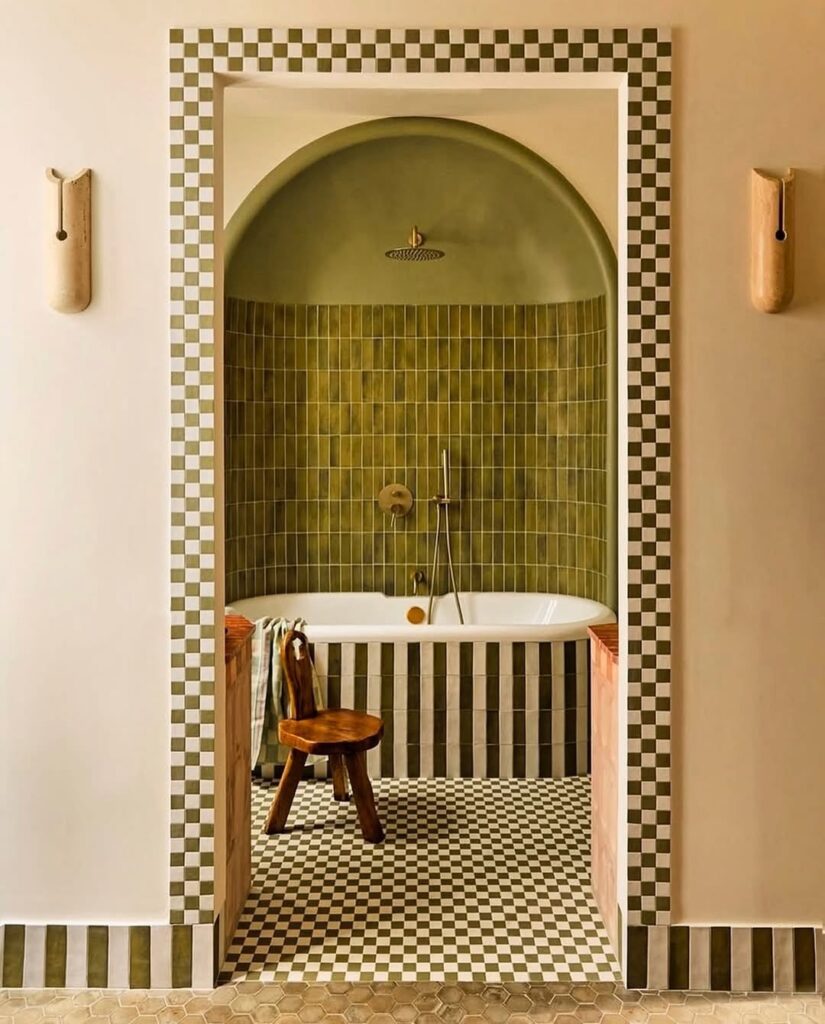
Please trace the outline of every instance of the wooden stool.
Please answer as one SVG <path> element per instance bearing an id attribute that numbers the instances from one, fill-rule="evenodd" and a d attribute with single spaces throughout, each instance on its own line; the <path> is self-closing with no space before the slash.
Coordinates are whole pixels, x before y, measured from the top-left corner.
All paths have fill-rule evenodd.
<path id="1" fill-rule="evenodd" d="M 384 833 L 376 811 L 373 792 L 366 768 L 365 752 L 379 744 L 385 726 L 380 718 L 352 710 L 317 710 L 314 697 L 312 670 L 307 639 L 301 631 L 291 630 L 284 639 L 281 648 L 281 657 L 287 683 L 291 718 L 280 721 L 278 731 L 280 743 L 291 748 L 265 827 L 266 834 L 283 832 L 307 756 L 311 754 L 328 755 L 333 779 L 333 794 L 336 801 L 348 801 L 345 767 L 349 775 L 364 840 L 373 843 L 383 842 Z"/>

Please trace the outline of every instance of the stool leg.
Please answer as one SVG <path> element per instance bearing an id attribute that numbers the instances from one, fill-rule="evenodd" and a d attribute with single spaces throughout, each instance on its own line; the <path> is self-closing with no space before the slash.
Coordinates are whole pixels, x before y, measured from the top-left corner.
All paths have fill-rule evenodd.
<path id="1" fill-rule="evenodd" d="M 373 792 L 366 766 L 366 758 L 364 752 L 344 755 L 352 787 L 355 802 L 364 839 L 371 843 L 381 843 L 384 838 L 384 832 L 376 811 Z"/>
<path id="2" fill-rule="evenodd" d="M 338 754 L 330 754 L 329 761 L 333 784 L 333 791 L 334 799 L 339 802 L 346 802 L 350 800 L 350 795 L 347 790 L 347 780 L 342 755 Z"/>
<path id="3" fill-rule="evenodd" d="M 268 834 L 283 833 L 298 784 L 302 776 L 303 768 L 307 758 L 307 753 L 293 749 L 289 753 L 277 791 L 270 808 L 264 831 Z"/>

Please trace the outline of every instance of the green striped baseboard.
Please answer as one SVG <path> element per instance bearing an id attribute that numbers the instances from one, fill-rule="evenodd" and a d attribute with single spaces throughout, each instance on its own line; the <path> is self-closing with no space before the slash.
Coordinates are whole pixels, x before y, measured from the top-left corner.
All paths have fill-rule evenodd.
<path id="1" fill-rule="evenodd" d="M 327 707 L 351 707 L 381 716 L 386 728 L 381 746 L 368 753 L 368 770 L 373 777 L 559 778 L 590 773 L 590 671 L 588 639 L 551 642 L 349 643 L 315 643 L 312 652 Z M 263 777 L 273 777 L 279 757 L 276 723 L 268 719 L 264 727 L 264 743 L 259 763 Z"/>
<path id="2" fill-rule="evenodd" d="M 631 989 L 757 992 L 825 992 L 825 932 L 812 926 L 790 927 L 686 926 L 629 926 L 627 936 L 626 986 Z"/>
<path id="3" fill-rule="evenodd" d="M 34 988 L 183 989 L 212 989 L 217 975 L 215 925 L 40 925 L 0 924 L 0 989 Z M 630 926 L 627 936 L 626 985 L 629 989 L 756 992 L 825 992 L 825 933 L 816 927 Z"/>
<path id="4" fill-rule="evenodd" d="M 216 975 L 214 925 L 32 925 L 8 923 L 0 926 L 0 988 L 107 988 L 111 989 L 178 988 L 212 989 Z"/>

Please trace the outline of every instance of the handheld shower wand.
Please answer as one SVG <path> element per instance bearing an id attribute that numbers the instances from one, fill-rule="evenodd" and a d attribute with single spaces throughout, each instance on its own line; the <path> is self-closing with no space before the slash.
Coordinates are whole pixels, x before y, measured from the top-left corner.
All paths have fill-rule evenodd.
<path id="1" fill-rule="evenodd" d="M 439 560 L 441 534 L 442 514 L 443 508 L 445 546 L 451 586 L 455 601 L 460 624 L 464 625 L 464 618 L 457 587 L 452 557 L 449 524 L 449 506 L 452 500 L 449 496 L 449 460 L 448 449 L 443 449 L 442 454 L 442 473 L 443 489 L 441 494 L 435 495 L 432 499 L 436 506 L 437 516 L 433 564 L 430 579 L 430 590 L 428 606 L 427 621 L 431 623 L 435 581 Z"/>
<path id="2" fill-rule="evenodd" d="M 449 522 L 449 460 L 448 449 L 443 449 L 442 454 L 442 468 L 443 472 L 445 501 L 444 508 L 445 530 L 445 544 L 450 576 L 450 581 L 455 600 L 460 624 L 465 624 L 457 587 L 451 550 Z"/>

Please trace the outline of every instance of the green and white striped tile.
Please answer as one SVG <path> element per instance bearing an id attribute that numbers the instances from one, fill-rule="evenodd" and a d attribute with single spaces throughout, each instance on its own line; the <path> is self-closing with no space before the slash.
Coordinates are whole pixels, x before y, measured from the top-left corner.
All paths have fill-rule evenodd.
<path id="1" fill-rule="evenodd" d="M 8 923 L 0 926 L 0 988 L 97 988 L 122 989 L 211 988 L 216 974 L 213 925 L 29 925 Z"/>
<path id="2" fill-rule="evenodd" d="M 822 930 L 811 926 L 788 927 L 704 926 L 630 926 L 627 938 L 627 984 L 628 988 L 709 991 L 764 992 L 825 992 L 825 939 Z"/>
<path id="3" fill-rule="evenodd" d="M 486 777 L 558 778 L 587 774 L 590 766 L 589 733 L 590 671 L 588 640 L 548 642 L 352 643 L 314 644 L 314 657 L 325 701 L 329 707 L 352 707 L 381 716 L 386 726 L 382 744 L 368 753 L 368 769 L 373 777 Z M 278 757 L 276 724 L 268 720 L 265 724 L 266 742 L 259 761 L 264 777 L 273 777 Z M 312 774 L 323 774 L 323 766 L 316 766 Z"/>

